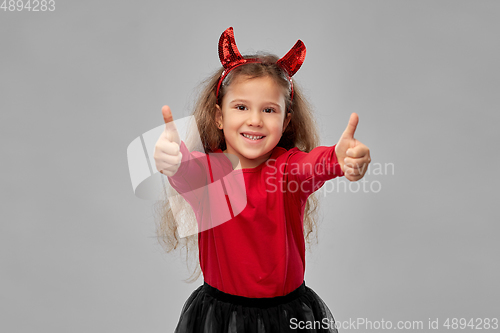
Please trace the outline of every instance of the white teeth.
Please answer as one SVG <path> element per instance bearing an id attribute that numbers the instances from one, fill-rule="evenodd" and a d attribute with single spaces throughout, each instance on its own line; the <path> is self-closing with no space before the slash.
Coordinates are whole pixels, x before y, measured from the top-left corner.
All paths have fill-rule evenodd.
<path id="1" fill-rule="evenodd" d="M 262 138 L 264 136 L 251 136 L 243 133 L 243 137 L 244 136 L 250 139 L 255 140 Z"/>

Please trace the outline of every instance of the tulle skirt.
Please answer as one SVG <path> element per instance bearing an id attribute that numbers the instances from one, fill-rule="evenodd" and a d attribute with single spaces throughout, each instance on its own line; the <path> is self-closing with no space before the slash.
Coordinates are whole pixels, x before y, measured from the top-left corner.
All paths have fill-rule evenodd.
<path id="1" fill-rule="evenodd" d="M 286 295 L 272 298 L 249 298 L 227 294 L 205 283 L 192 293 L 184 305 L 175 333 L 270 333 L 293 332 L 332 332 L 337 333 L 333 316 L 324 301 L 311 289 L 303 283 L 299 288 Z"/>

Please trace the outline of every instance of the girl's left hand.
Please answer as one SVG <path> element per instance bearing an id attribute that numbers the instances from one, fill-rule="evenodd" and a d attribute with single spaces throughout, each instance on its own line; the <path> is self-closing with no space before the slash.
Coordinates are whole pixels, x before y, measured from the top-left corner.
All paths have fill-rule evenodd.
<path id="1" fill-rule="evenodd" d="M 352 113 L 346 129 L 340 138 L 336 146 L 335 151 L 337 159 L 346 178 L 351 181 L 356 181 L 362 178 L 365 174 L 371 161 L 369 148 L 353 137 L 359 120 L 357 113 Z"/>

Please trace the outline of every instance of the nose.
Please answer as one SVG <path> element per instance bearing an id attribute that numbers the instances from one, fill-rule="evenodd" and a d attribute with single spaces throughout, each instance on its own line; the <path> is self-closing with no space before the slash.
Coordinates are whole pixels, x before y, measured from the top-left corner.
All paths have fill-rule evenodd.
<path id="1" fill-rule="evenodd" d="M 263 125 L 262 118 L 262 111 L 261 113 L 258 109 L 254 109 L 249 112 L 249 116 L 247 122 L 248 125 L 251 126 L 257 126 L 259 127 Z"/>

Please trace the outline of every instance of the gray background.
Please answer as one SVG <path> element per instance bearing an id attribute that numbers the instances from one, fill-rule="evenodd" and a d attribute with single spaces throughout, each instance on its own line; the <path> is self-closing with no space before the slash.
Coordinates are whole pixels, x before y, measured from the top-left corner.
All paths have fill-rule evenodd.
<path id="1" fill-rule="evenodd" d="M 320 242 L 308 256 L 306 282 L 326 301 L 338 321 L 361 318 L 373 321 L 422 320 L 426 326 L 429 319 L 500 317 L 499 254 L 498 166 L 499 118 L 500 1 L 270 1 L 220 2 L 56 1 L 55 12 L 0 12 L 1 60 L 0 64 L 1 156 L 0 265 L 0 332 L 171 332 L 175 326 L 184 301 L 202 281 L 186 285 L 187 267 L 176 255 L 165 255 L 154 238 L 152 202 L 134 197 L 128 171 L 126 149 L 131 140 L 162 123 L 161 106 L 169 103 L 176 117 L 189 116 L 196 85 L 219 66 L 216 43 L 223 30 L 232 25 L 242 54 L 264 49 L 283 56 L 298 38 L 304 40 L 308 51 L 305 63 L 296 76 L 316 110 L 323 145 L 335 145 L 353 111 L 361 117 L 355 137 L 371 148 L 372 164 L 393 163 L 394 173 L 365 176 L 368 182 L 382 185 L 378 193 L 336 191 L 322 196 Z"/>

